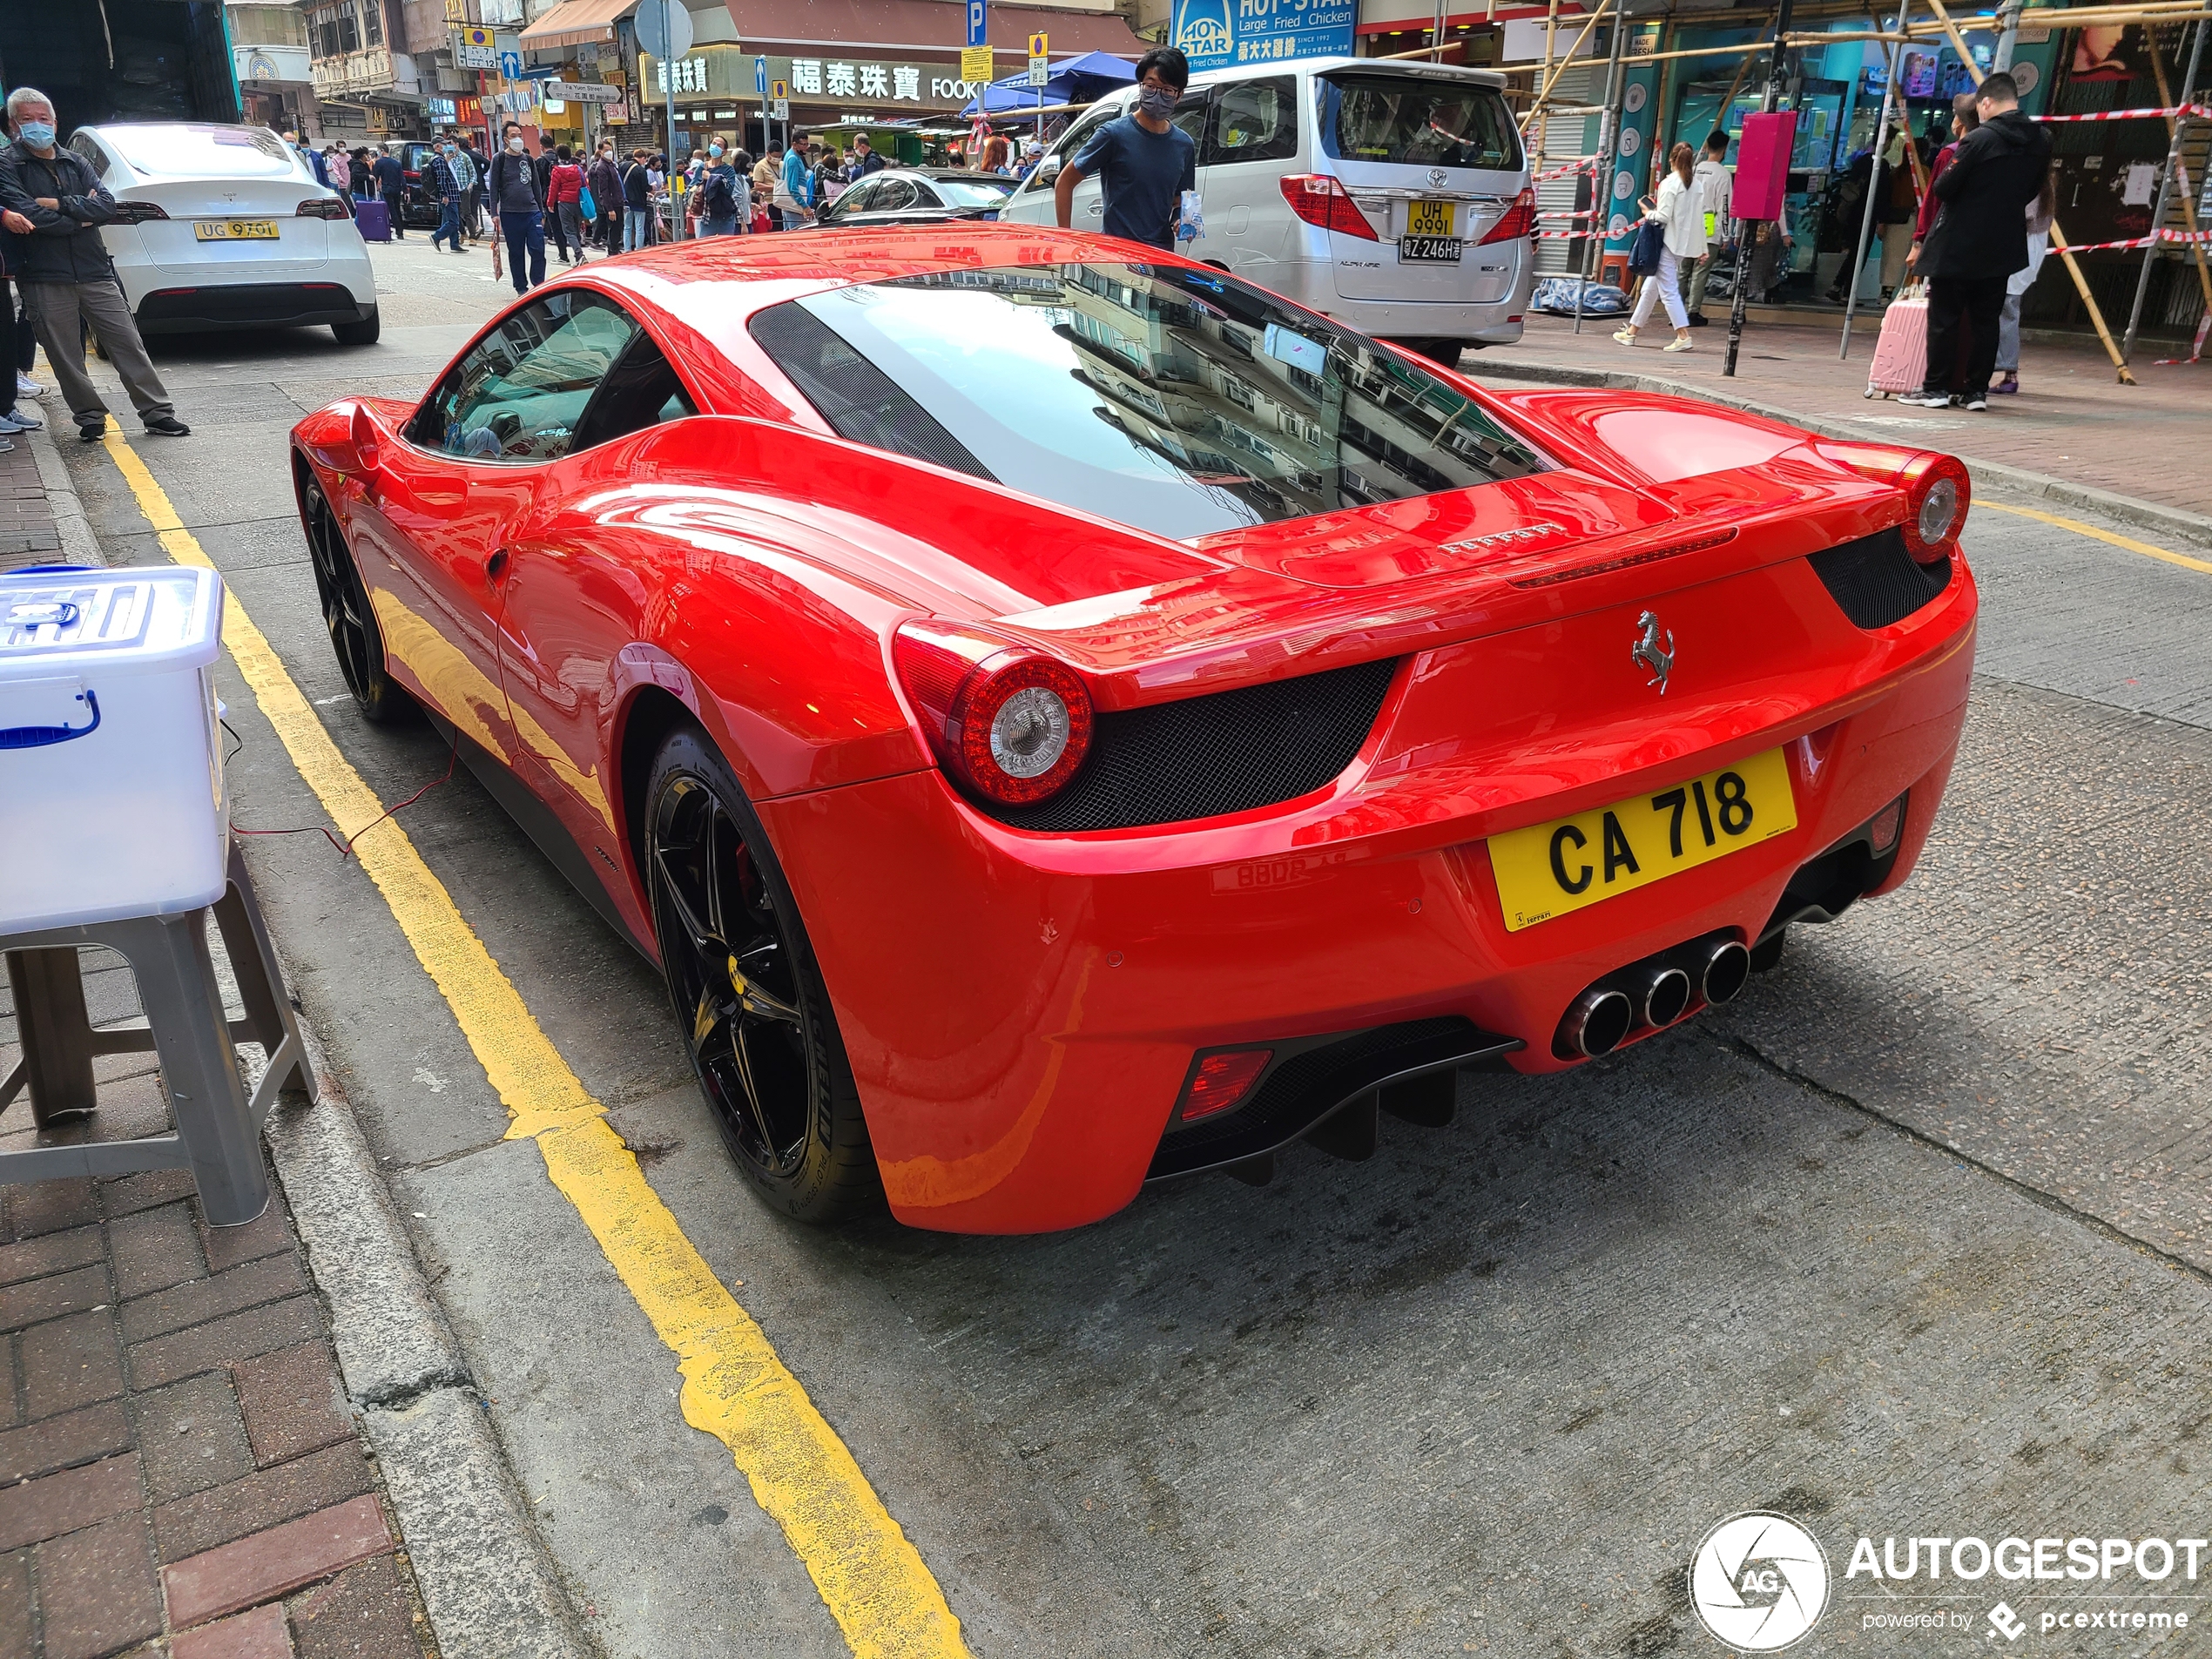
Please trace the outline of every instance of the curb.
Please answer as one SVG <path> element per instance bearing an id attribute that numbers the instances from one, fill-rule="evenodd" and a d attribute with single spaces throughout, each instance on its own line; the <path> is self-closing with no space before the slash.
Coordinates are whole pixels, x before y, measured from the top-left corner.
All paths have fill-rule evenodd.
<path id="1" fill-rule="evenodd" d="M 544 1545 L 520 1501 L 483 1403 L 406 1238 L 384 1182 L 318 1035 L 293 1004 L 318 1091 L 306 1106 L 280 1102 L 264 1126 L 276 1171 L 306 1255 L 310 1278 L 325 1301 L 342 1379 L 378 1460 L 440 1655 L 448 1659 L 593 1659 L 599 1650 L 583 1634 Z M 63 558 L 98 567 L 107 564 L 49 424 L 31 433 L 38 471 L 61 532 Z"/>
<path id="2" fill-rule="evenodd" d="M 482 1400 L 408 1244 L 385 1184 L 322 1044 L 303 1015 L 295 1012 L 319 1089 L 307 1106 L 280 1105 L 266 1124 L 268 1141 L 314 1283 L 329 1305 L 333 1338 L 348 1396 L 361 1415 L 397 1514 L 440 1653 L 447 1659 L 590 1659 L 597 1650 L 581 1633 L 552 1561 L 518 1497 Z"/>
<path id="3" fill-rule="evenodd" d="M 41 410 L 42 426 L 20 436 L 30 440 L 39 477 L 56 521 L 62 546 L 57 562 L 102 566 L 107 564 L 55 438 L 52 415 Z"/>
<path id="4" fill-rule="evenodd" d="M 1761 401 L 1644 374 L 1507 361 L 1487 362 L 1478 358 L 1460 370 L 1476 381 L 1503 380 L 1660 393 L 1730 407 L 1828 436 L 1864 442 L 1868 435 L 1835 419 L 1811 416 Z M 2121 522 L 2171 534 L 2206 545 L 2212 545 L 2212 516 L 2169 508 L 2013 466 L 1961 454 L 1978 483 L 1984 482 L 2061 505 L 2088 509 Z"/>

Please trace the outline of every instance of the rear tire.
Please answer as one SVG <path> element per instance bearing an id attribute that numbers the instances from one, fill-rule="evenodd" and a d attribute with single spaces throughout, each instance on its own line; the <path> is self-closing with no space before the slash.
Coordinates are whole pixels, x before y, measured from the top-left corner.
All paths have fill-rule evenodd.
<path id="1" fill-rule="evenodd" d="M 363 717 L 374 725 L 394 725 L 413 718 L 417 705 L 388 673 L 384 641 L 351 551 L 320 484 L 310 479 L 304 490 L 304 523 L 323 617 L 345 680 Z"/>
<path id="2" fill-rule="evenodd" d="M 858 1095 L 828 995 L 788 884 L 736 775 L 703 730 L 687 720 L 671 730 L 656 755 L 644 799 L 644 875 L 669 995 L 696 1076 L 729 1153 L 765 1203 L 799 1221 L 823 1224 L 881 1204 L 880 1179 Z"/>
<path id="3" fill-rule="evenodd" d="M 346 347 L 359 347 L 376 344 L 381 330 L 381 311 L 373 307 L 366 318 L 351 322 L 334 323 L 331 327 L 338 344 Z"/>

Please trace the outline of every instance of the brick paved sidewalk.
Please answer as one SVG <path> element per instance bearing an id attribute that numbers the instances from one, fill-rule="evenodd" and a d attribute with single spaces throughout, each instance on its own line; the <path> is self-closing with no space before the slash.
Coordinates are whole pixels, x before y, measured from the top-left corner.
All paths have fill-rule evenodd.
<path id="1" fill-rule="evenodd" d="M 13 448 L 0 455 L 0 571 L 61 559 L 63 544 L 55 518 L 43 486 L 32 446 L 36 441 L 30 434 L 18 434 L 6 440 Z M 24 399 L 21 407 L 45 417 L 34 400 Z"/>
<path id="2" fill-rule="evenodd" d="M 219 1231 L 204 1226 L 187 1171 L 0 1187 L 0 1656 L 62 1659 L 168 1653 L 174 1659 L 423 1659 L 428 1635 L 370 1452 L 346 1405 L 324 1320 L 280 1193 L 257 1223 Z M 114 1055 L 98 1062 L 101 1109 L 92 1118 L 45 1130 L 43 1143 L 158 1132 L 165 1120 L 157 1076 L 145 1055 Z M 135 991 L 120 957 L 86 952 L 86 995 L 97 1024 L 135 1013 Z M 20 1098 L 0 1121 L 0 1148 L 40 1139 Z M 13 1013 L 0 980 L 0 1077 L 18 1059 Z"/>
<path id="3" fill-rule="evenodd" d="M 1891 441 L 1914 429 L 1927 431 L 1932 446 L 2194 514 L 2212 515 L 2212 359 L 2199 366 L 2154 367 L 2151 361 L 2174 348 L 2139 342 L 2135 387 L 2121 387 L 2097 341 L 2024 342 L 2019 395 L 1993 397 L 1987 414 L 1908 408 L 1864 394 L 1880 324 L 1879 312 L 1859 314 L 1848 361 L 1838 361 L 1842 313 L 1824 320 L 1753 323 L 1746 327 L 1736 376 L 1723 378 L 1727 311 L 1715 304 L 1713 326 L 1696 331 L 1696 349 L 1669 355 L 1659 349 L 1674 337 L 1661 313 L 1632 349 L 1612 340 L 1618 320 L 1586 320 L 1578 337 L 1569 320 L 1532 314 L 1521 344 L 1464 354 L 1461 368 L 1480 381 L 1508 366 L 1521 380 L 1544 368 L 1635 374 L 1673 383 L 1691 393 L 1711 391 L 1789 409 L 1811 419 L 1845 424 L 1871 440 Z"/>

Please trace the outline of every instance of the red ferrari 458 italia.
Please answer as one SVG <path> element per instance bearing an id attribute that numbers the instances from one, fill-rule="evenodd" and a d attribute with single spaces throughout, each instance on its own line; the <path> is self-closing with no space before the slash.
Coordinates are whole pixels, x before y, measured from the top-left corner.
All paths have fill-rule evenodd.
<path id="1" fill-rule="evenodd" d="M 1214 269 L 1108 239 L 1004 225 L 708 240 L 583 266 L 517 301 L 460 354 L 421 401 L 343 400 L 294 429 L 297 496 L 331 637 L 361 711 L 379 722 L 421 708 L 615 930 L 659 964 L 698 1079 L 736 1162 L 770 1203 L 817 1220 L 883 1198 L 907 1224 L 978 1232 L 1061 1229 L 1114 1212 L 1147 1182 L 1216 1168 L 1261 1180 L 1290 1141 L 1364 1157 L 1383 1113 L 1432 1123 L 1449 1115 L 1459 1067 L 1554 1071 L 1635 1042 L 1736 995 L 1797 921 L 1824 921 L 1907 879 L 1935 815 L 1966 716 L 1978 595 L 1959 547 L 1969 482 L 1950 456 L 1831 440 L 1688 401 L 1585 389 L 1494 393 Z"/>

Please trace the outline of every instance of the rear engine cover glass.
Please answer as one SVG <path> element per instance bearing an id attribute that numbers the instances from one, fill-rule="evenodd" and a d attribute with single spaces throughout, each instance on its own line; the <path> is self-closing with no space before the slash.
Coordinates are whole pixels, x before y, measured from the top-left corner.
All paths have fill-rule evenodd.
<path id="1" fill-rule="evenodd" d="M 766 308 L 752 320 L 752 336 L 841 435 L 914 455 L 973 457 L 968 469 L 1062 505 L 1176 539 L 1480 485 L 1550 469 L 1551 464 L 1466 395 L 1390 350 L 1218 273 L 1137 264 L 1082 264 L 961 270 L 852 286 Z M 880 394 L 865 410 L 852 407 L 855 359 L 871 369 Z"/>

